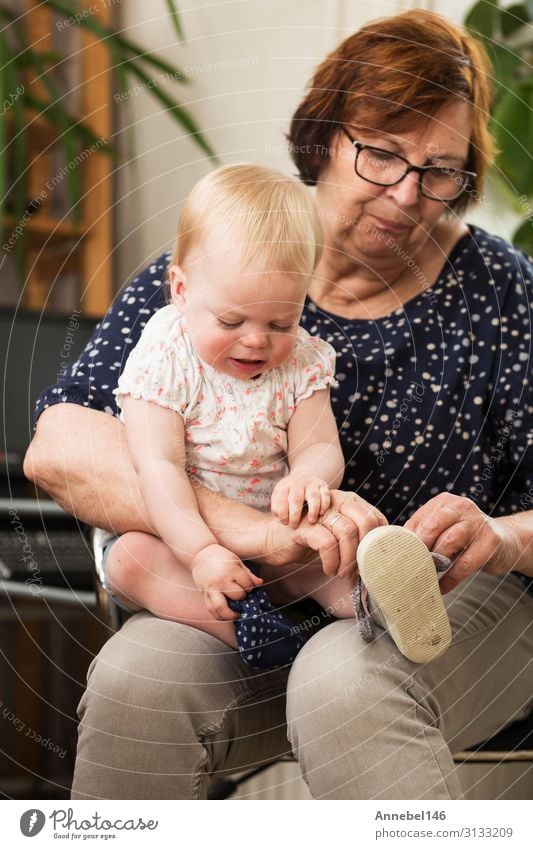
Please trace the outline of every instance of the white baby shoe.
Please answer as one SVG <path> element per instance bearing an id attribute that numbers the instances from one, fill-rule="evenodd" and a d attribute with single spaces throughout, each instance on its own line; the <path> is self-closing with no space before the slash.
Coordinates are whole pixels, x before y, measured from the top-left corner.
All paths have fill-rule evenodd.
<path id="1" fill-rule="evenodd" d="M 440 590 L 438 571 L 447 570 L 451 564 L 442 555 L 432 554 L 421 540 L 411 531 L 399 526 L 388 525 L 377 528 L 366 534 L 358 547 L 357 558 L 362 584 L 354 592 L 354 601 L 361 634 L 368 642 L 372 637 L 368 597 L 372 606 L 378 608 L 387 630 L 402 654 L 412 661 L 418 663 L 425 663 L 438 657 L 449 648 L 452 638 L 450 623 Z"/>

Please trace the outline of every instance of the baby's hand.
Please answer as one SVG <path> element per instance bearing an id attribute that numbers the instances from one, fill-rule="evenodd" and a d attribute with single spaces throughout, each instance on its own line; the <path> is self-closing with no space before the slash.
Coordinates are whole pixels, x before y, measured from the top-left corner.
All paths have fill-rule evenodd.
<path id="1" fill-rule="evenodd" d="M 248 591 L 262 584 L 263 580 L 252 573 L 234 553 L 214 543 L 201 550 L 192 561 L 191 570 L 194 583 L 198 589 L 202 591 L 206 606 L 213 617 L 219 620 L 233 620 L 238 618 L 239 614 L 232 611 L 227 603 L 226 596 L 234 600 L 242 600 Z"/>
<path id="2" fill-rule="evenodd" d="M 318 519 L 328 508 L 330 504 L 330 490 L 327 483 L 314 475 L 301 472 L 295 472 L 290 474 L 277 483 L 273 490 L 271 502 L 271 510 L 280 520 L 285 525 L 290 523 L 291 527 L 296 528 L 300 521 L 304 504 L 307 503 L 308 513 L 307 518 L 310 523 L 316 523 Z"/>

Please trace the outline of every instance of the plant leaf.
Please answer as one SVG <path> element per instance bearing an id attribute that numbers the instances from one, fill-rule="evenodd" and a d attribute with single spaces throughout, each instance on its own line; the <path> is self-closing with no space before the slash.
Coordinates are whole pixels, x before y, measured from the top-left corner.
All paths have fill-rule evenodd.
<path id="1" fill-rule="evenodd" d="M 512 241 L 515 246 L 523 250 L 533 258 L 533 221 L 528 217 L 515 231 L 512 237 Z"/>
<path id="2" fill-rule="evenodd" d="M 151 93 L 189 134 L 194 137 L 194 141 L 201 147 L 208 156 L 218 162 L 218 158 L 213 149 L 203 137 L 200 129 L 194 120 L 186 110 L 163 90 L 153 85 L 153 79 L 138 67 L 137 63 L 132 62 L 128 63 L 130 72 L 138 77 L 146 86 L 150 88 Z"/>
<path id="3" fill-rule="evenodd" d="M 26 104 L 52 123 L 54 119 L 46 114 L 50 109 L 55 116 L 56 111 L 62 113 L 64 120 L 75 135 L 81 142 L 87 146 L 98 144 L 100 152 L 110 154 L 116 153 L 115 148 L 108 143 L 102 145 L 102 140 L 97 137 L 82 121 L 73 119 L 59 103 L 52 103 L 30 94 L 26 91 L 24 97 Z"/>
<path id="4" fill-rule="evenodd" d="M 533 158 L 531 154 L 533 147 L 533 85 L 527 80 L 516 84 L 504 95 L 494 111 L 492 124 L 497 145 L 500 151 L 497 161 L 497 165 L 519 195 L 530 195 L 533 182 Z"/>
<path id="5" fill-rule="evenodd" d="M 533 21 L 533 0 L 525 0 L 525 4 L 526 8 L 529 18 L 530 21 Z"/>
<path id="6" fill-rule="evenodd" d="M 497 0 L 479 0 L 472 8 L 467 15 L 465 19 L 465 24 L 469 31 L 475 34 L 483 36 L 488 39 L 492 39 L 495 36 L 501 13 Z"/>
<path id="7" fill-rule="evenodd" d="M 24 67 L 31 66 L 33 58 L 32 55 L 31 48 L 29 47 L 17 54 L 17 65 L 20 67 Z M 56 64 L 63 61 L 64 57 L 59 53 L 51 51 L 44 51 L 38 55 L 40 55 L 44 63 L 49 64 Z"/>
<path id="8" fill-rule="evenodd" d="M 137 59 L 152 65 L 181 83 L 188 84 L 189 80 L 183 71 L 148 51 L 137 43 L 125 38 L 117 31 L 106 27 L 93 17 L 89 15 L 76 20 L 76 24 L 94 34 L 103 42 L 108 42 L 107 47 L 113 42 L 117 48 L 122 48 L 121 53 L 125 59 L 132 59 L 131 53 Z M 58 0 L 43 0 L 44 4 L 67 16 L 72 15 L 72 8 Z"/>
<path id="9" fill-rule="evenodd" d="M 165 0 L 170 13 L 178 40 L 183 41 L 184 39 L 184 35 L 178 11 L 176 6 L 174 0 Z"/>
<path id="10" fill-rule="evenodd" d="M 143 81 L 154 96 L 194 138 L 199 147 L 210 157 L 218 161 L 215 152 L 203 137 L 201 132 L 195 121 L 183 107 L 157 86 L 157 82 L 147 75 L 140 64 L 144 62 L 158 68 L 166 73 L 171 78 L 180 82 L 190 82 L 180 69 L 160 59 L 152 53 L 146 51 L 140 46 L 115 31 L 103 26 L 92 16 L 85 16 L 75 19 L 77 23 L 94 34 L 103 41 L 108 41 L 108 47 L 114 45 L 116 58 L 121 57 L 120 66 L 125 65 L 129 71 Z M 72 14 L 72 9 L 60 0 L 43 0 L 44 4 L 68 16 Z"/>
<path id="11" fill-rule="evenodd" d="M 524 4 L 514 4 L 506 8 L 501 10 L 501 30 L 504 37 L 510 36 L 511 35 L 529 21 L 529 18 L 527 10 Z"/>
<path id="12" fill-rule="evenodd" d="M 495 193 L 503 203 L 508 205 L 518 216 L 523 212 L 516 192 L 510 185 L 506 178 L 497 167 L 493 166 L 487 176 L 487 181 L 494 187 Z"/>
<path id="13" fill-rule="evenodd" d="M 494 42 L 489 43 L 485 42 L 491 60 L 494 67 L 494 72 L 493 81 L 495 92 L 495 103 L 499 102 L 511 87 L 516 80 L 517 76 L 516 72 L 523 62 L 519 52 L 512 50 L 501 44 Z"/>

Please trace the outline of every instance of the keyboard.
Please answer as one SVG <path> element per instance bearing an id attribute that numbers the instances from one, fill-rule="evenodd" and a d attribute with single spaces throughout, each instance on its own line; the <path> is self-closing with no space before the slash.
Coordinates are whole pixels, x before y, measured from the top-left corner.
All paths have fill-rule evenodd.
<path id="1" fill-rule="evenodd" d="M 94 586 L 94 563 L 90 543 L 75 520 L 55 505 L 43 510 L 41 501 L 41 510 L 37 511 L 34 505 L 17 504 L 16 519 L 12 513 L 2 517 L 2 528 L 0 532 L 0 578 L 9 581 L 14 581 L 51 587 L 70 588 L 78 590 L 92 590 Z"/>

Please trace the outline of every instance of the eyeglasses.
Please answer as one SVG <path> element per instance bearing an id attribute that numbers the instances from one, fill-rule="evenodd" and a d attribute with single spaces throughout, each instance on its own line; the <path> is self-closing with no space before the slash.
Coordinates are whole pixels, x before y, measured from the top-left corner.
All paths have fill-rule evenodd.
<path id="1" fill-rule="evenodd" d="M 354 163 L 355 173 L 364 180 L 376 185 L 389 186 L 398 184 L 411 172 L 416 172 L 419 176 L 418 182 L 421 194 L 428 199 L 447 202 L 455 200 L 466 190 L 478 173 L 449 167 L 425 166 L 414 166 L 404 157 L 386 150 L 361 143 L 355 140 L 343 126 L 342 130 L 355 148 L 355 159 Z"/>

